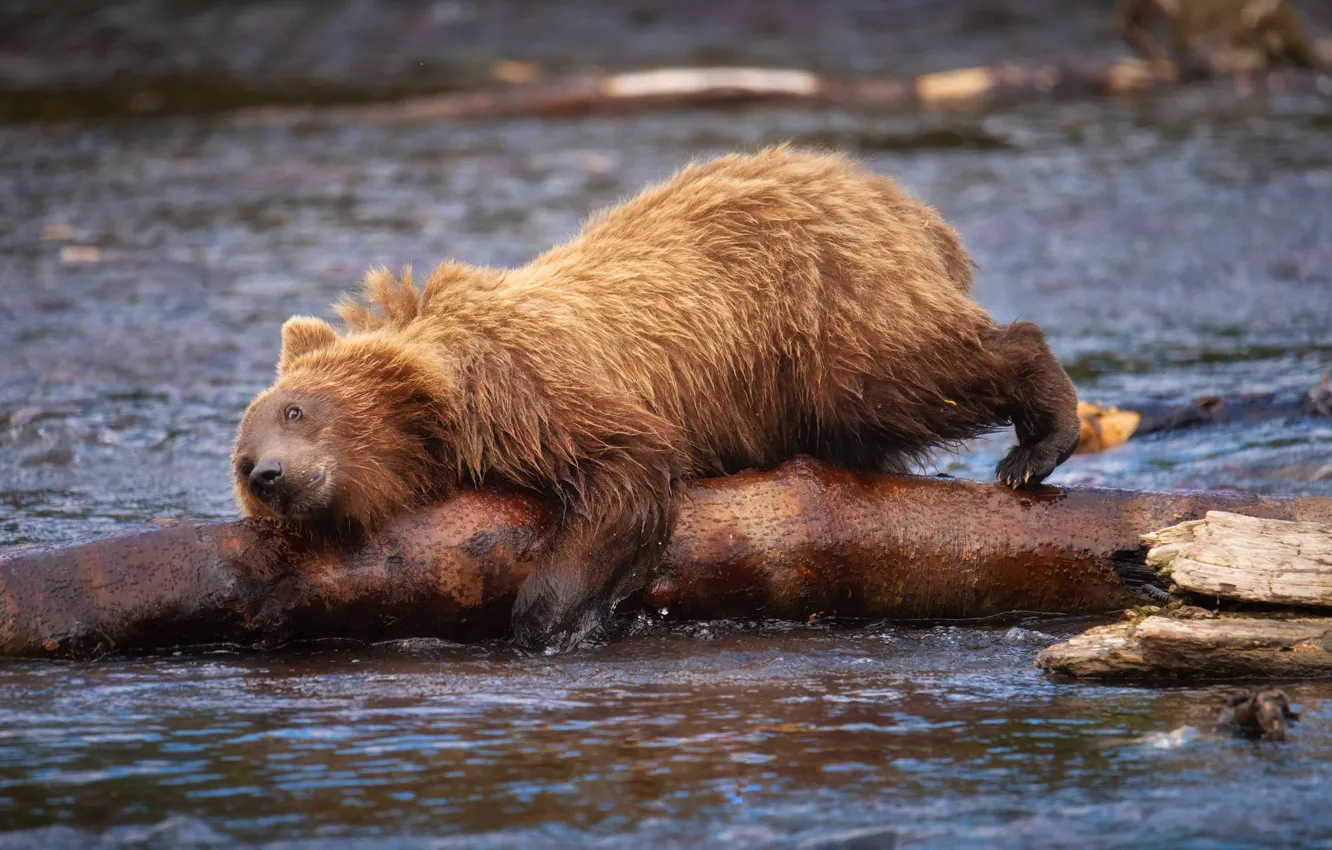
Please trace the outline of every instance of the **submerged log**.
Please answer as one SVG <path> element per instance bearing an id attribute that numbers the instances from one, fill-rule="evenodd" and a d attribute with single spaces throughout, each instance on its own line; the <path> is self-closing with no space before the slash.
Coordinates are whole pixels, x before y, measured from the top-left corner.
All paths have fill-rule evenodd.
<path id="1" fill-rule="evenodd" d="M 1133 433 L 1144 434 L 1185 429 L 1204 425 L 1247 424 L 1273 420 L 1324 417 L 1332 416 L 1332 387 L 1327 374 L 1321 380 L 1300 395 L 1264 392 L 1235 394 L 1227 396 L 1210 395 L 1200 396 L 1185 404 L 1156 403 L 1139 405 L 1134 408 L 1142 418 Z"/>
<path id="2" fill-rule="evenodd" d="M 1098 680 L 1160 680 L 1328 678 L 1332 673 L 1332 618 L 1272 619 L 1240 616 L 1211 619 L 1179 619 L 1155 614 L 1138 622 L 1125 621 L 1093 629 L 1041 651 L 1036 664 L 1048 672 Z"/>
<path id="3" fill-rule="evenodd" d="M 1183 592 L 1214 598 L 1293 606 L 1332 608 L 1332 524 L 1263 519 L 1210 510 L 1203 519 L 1182 523 L 1143 537 L 1148 546 L 1147 565 L 1166 575 Z"/>
<path id="4" fill-rule="evenodd" d="M 1152 577 L 1139 546 L 1140 532 L 1221 509 L 1284 519 L 1332 521 L 1332 498 L 1268 499 L 1232 494 L 1151 493 L 1075 488 L 1020 493 L 985 483 L 849 472 L 799 458 L 774 471 L 693 482 L 663 566 L 645 591 L 621 605 L 621 611 L 649 610 L 669 619 L 760 617 L 804 620 L 816 616 L 915 619 L 967 619 L 1022 611 L 1081 613 L 1120 610 L 1137 602 L 1132 589 Z M 372 539 L 339 548 L 317 546 L 260 522 L 173 522 L 83 544 L 23 547 L 0 553 L 0 654 L 15 656 L 84 656 L 112 650 L 140 652 L 208 642 L 270 647 L 296 639 L 345 638 L 364 640 L 422 637 L 474 640 L 506 634 L 513 597 L 545 540 L 550 521 L 536 502 L 514 494 L 482 489 L 401 518 Z"/>
<path id="5" fill-rule="evenodd" d="M 1077 453 L 1092 453 L 1115 447 L 1132 438 L 1168 431 L 1175 431 L 1210 425 L 1249 424 L 1265 421 L 1332 416 L 1332 385 L 1327 375 L 1303 394 L 1247 393 L 1224 396 L 1206 395 L 1181 403 L 1153 401 L 1114 407 L 1103 407 L 1079 401 L 1078 412 L 1081 423 L 1081 438 Z"/>

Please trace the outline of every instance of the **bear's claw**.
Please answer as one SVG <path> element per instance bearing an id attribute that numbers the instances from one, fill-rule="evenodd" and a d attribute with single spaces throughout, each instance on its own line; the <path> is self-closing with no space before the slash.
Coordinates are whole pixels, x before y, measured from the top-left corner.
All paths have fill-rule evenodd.
<path id="1" fill-rule="evenodd" d="M 1060 461 L 1057 453 L 1047 446 L 1038 444 L 1033 446 L 1015 446 L 1009 453 L 996 467 L 996 477 L 999 482 L 1013 489 L 1022 489 L 1035 488 L 1054 471 Z"/>
<path id="2" fill-rule="evenodd" d="M 1079 444 L 1080 430 L 1073 428 L 1055 430 L 1039 441 L 1026 445 L 1020 444 L 1014 447 L 996 467 L 996 476 L 998 481 L 1014 489 L 1035 488 L 1061 464 L 1074 454 Z"/>

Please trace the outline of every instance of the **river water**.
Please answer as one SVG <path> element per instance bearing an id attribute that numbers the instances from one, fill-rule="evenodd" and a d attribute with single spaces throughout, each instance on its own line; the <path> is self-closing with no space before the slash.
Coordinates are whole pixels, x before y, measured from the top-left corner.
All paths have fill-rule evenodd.
<path id="1" fill-rule="evenodd" d="M 241 126 L 223 116 L 0 126 L 0 545 L 85 538 L 161 516 L 232 517 L 227 453 L 240 412 L 271 376 L 281 321 L 293 313 L 323 314 L 369 263 L 428 265 L 446 257 L 513 265 L 573 232 L 582 216 L 697 157 L 787 139 L 852 151 L 943 210 L 980 263 L 977 297 L 1000 319 L 1039 322 L 1085 398 L 1103 403 L 1261 390 L 1300 393 L 1332 366 L 1332 124 L 1326 99 L 1288 94 L 1258 104 L 1202 88 L 1137 102 L 1048 102 L 999 112 L 874 117 L 774 110 L 557 121 Z M 1292 686 L 1305 718 L 1284 747 L 1210 737 L 1218 689 L 1114 688 L 1052 682 L 1031 668 L 1038 648 L 1086 623 L 1030 621 L 989 627 L 697 623 L 556 659 L 522 659 L 502 645 L 313 646 L 267 656 L 221 652 L 72 664 L 0 663 L 0 847 L 397 846 L 906 847 L 1323 847 L 1332 841 L 1332 686 Z M 1305 419 L 1164 435 L 1067 462 L 1051 482 L 1332 495 L 1332 422 Z M 930 469 L 986 479 L 1009 438 L 1003 434 Z"/>

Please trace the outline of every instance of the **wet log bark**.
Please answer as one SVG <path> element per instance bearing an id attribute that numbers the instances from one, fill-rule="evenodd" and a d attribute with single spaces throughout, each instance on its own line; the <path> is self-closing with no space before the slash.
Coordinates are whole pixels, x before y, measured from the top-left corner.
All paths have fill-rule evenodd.
<path id="1" fill-rule="evenodd" d="M 1332 499 L 1269 499 L 1227 494 L 1153 493 L 1073 488 L 1020 493 L 986 483 L 849 472 L 800 458 L 775 470 L 694 482 L 665 562 L 646 590 L 620 609 L 660 611 L 668 619 L 759 617 L 805 620 L 813 616 L 915 619 L 968 619 L 1021 611 L 1081 613 L 1118 610 L 1135 603 L 1134 587 L 1151 578 L 1138 541 L 1143 530 L 1203 516 L 1210 508 L 1295 520 L 1332 520 Z M 370 640 L 416 637 L 474 640 L 506 634 L 511 603 L 549 529 L 548 518 L 539 503 L 514 494 L 482 489 L 401 518 L 372 539 L 341 547 L 317 546 L 260 522 L 173 522 L 87 543 L 15 549 L 0 553 L 0 654 L 15 656 L 83 656 L 114 650 L 138 652 L 217 642 L 267 647 L 298 639 L 343 638 Z"/>
<path id="2" fill-rule="evenodd" d="M 1147 565 L 1166 575 L 1181 591 L 1211 598 L 1291 606 L 1332 608 L 1332 524 L 1309 522 L 1300 523 L 1250 517 L 1219 511 L 1209 511 L 1204 519 L 1182 523 L 1143 537 L 1148 546 Z"/>
<path id="3" fill-rule="evenodd" d="M 1294 679 L 1332 677 L 1332 618 L 1266 619 L 1239 616 L 1214 619 L 1176 619 L 1156 614 L 1137 622 L 1121 622 L 1093 629 L 1042 651 L 1036 663 L 1048 672 L 1089 679 L 1112 680 Z"/>
<path id="4" fill-rule="evenodd" d="M 1049 64 L 1012 64 L 954 69 L 912 77 L 827 78 L 805 70 L 733 67 L 691 67 L 651 69 L 618 73 L 591 72 L 562 79 L 524 81 L 480 90 L 420 97 L 380 105 L 341 107 L 279 107 L 241 110 L 236 117 L 244 125 L 286 124 L 313 120 L 334 123 L 396 123 L 447 119 L 540 116 L 576 116 L 688 108 L 711 108 L 758 104 L 818 107 L 877 112 L 923 107 L 988 106 L 1036 97 L 1118 95 L 1179 85 L 1180 71 L 1172 62 L 1126 59 L 1107 65 Z M 1320 92 L 1317 72 L 1287 68 L 1233 76 L 1234 85 L 1241 94 L 1303 90 Z"/>

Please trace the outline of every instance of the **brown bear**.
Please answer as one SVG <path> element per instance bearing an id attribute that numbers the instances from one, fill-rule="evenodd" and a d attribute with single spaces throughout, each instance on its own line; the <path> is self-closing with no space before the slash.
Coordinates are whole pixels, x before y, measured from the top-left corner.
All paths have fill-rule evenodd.
<path id="1" fill-rule="evenodd" d="M 933 209 L 909 197 L 893 182 L 841 157 L 779 147 L 688 166 L 669 180 L 591 218 L 576 237 L 514 270 L 443 263 L 418 292 L 410 276 L 374 269 L 365 279 L 363 304 L 345 299 L 336 307 L 347 327 L 343 336 L 317 318 L 293 317 L 283 327 L 277 383 L 255 399 L 243 418 L 234 453 L 236 491 L 242 511 L 315 534 L 363 532 L 401 509 L 444 497 L 456 488 L 494 480 L 529 489 L 552 502 L 556 532 L 514 606 L 513 629 L 518 644 L 535 650 L 569 648 L 594 632 L 617 602 L 640 586 L 660 558 L 675 523 L 681 480 L 774 465 L 800 452 L 853 468 L 904 470 L 906 461 L 1011 422 L 1019 442 L 997 467 L 1000 480 L 1013 487 L 1036 485 L 1075 450 L 1080 434 L 1074 387 L 1032 323 L 999 326 L 971 299 L 972 264 L 954 232 Z"/>

